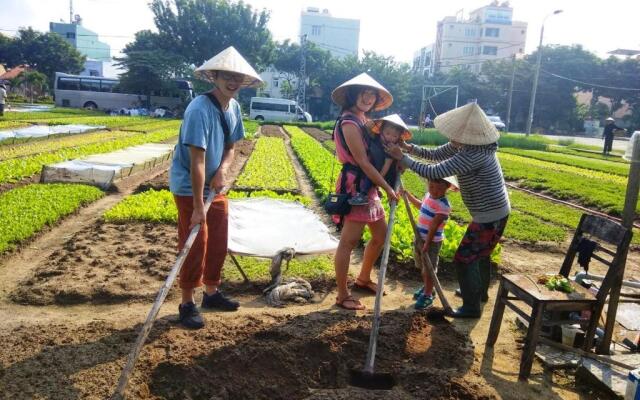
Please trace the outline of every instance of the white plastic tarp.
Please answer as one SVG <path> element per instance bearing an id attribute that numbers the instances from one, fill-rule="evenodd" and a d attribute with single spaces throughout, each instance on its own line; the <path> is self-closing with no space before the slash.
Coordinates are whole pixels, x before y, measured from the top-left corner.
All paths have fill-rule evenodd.
<path id="1" fill-rule="evenodd" d="M 25 105 L 23 106 L 12 106 L 9 110 L 5 109 L 5 111 L 16 112 L 32 112 L 49 111 L 53 109 L 54 107 L 50 105 Z"/>
<path id="2" fill-rule="evenodd" d="M 328 253 L 334 252 L 338 243 L 337 239 L 331 235 L 328 228 L 313 211 L 296 202 L 271 199 L 267 198 L 252 198 L 248 199 L 234 199 L 229 201 L 229 229 L 228 250 L 234 254 L 270 258 L 275 257 L 279 251 L 285 248 L 293 248 L 300 255 Z"/>
<path id="3" fill-rule="evenodd" d="M 23 138 L 34 137 L 32 138 L 45 137 L 60 134 L 73 134 L 86 132 L 99 129 L 104 129 L 106 126 L 94 126 L 78 124 L 69 124 L 67 125 L 37 125 L 0 131 L 0 140 L 12 138 Z"/>
<path id="4" fill-rule="evenodd" d="M 174 146 L 169 144 L 159 144 L 149 143 L 120 150 L 109 153 L 94 155 L 81 159 L 72 160 L 45 166 L 42 172 L 42 182 L 59 182 L 84 183 L 96 185 L 106 189 L 111 186 L 112 182 L 118 177 L 122 169 L 144 164 L 159 158 L 166 158 L 172 151 Z"/>

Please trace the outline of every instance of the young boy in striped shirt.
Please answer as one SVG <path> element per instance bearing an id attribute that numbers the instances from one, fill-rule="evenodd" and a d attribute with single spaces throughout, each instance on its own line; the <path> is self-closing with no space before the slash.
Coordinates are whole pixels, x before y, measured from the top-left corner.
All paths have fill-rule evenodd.
<path id="1" fill-rule="evenodd" d="M 434 272 L 437 272 L 440 251 L 444 237 L 444 227 L 451 211 L 451 207 L 446 195 L 449 188 L 456 188 L 452 181 L 456 178 L 446 178 L 444 179 L 436 179 L 428 181 L 428 191 L 425 195 L 422 201 L 415 197 L 411 193 L 407 192 L 408 200 L 419 210 L 419 214 L 417 224 L 418 232 L 425 243 L 421 250 L 414 247 L 414 258 L 418 266 L 419 250 L 429 258 L 434 268 Z M 433 283 L 424 264 L 421 271 L 424 285 L 413 294 L 416 301 L 414 308 L 419 310 L 427 308 L 431 306 L 434 298 L 433 289 Z"/>

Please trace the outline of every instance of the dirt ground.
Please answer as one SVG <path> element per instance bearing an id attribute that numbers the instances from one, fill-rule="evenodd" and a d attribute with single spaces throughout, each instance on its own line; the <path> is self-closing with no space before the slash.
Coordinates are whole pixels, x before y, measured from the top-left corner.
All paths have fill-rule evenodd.
<path id="1" fill-rule="evenodd" d="M 355 313 L 336 308 L 334 290 L 323 292 L 315 303 L 275 309 L 266 306 L 259 292 L 233 289 L 242 306 L 236 313 L 205 312 L 206 328 L 190 332 L 175 325 L 179 296 L 171 295 L 161 310 L 129 384 L 127 399 L 531 399 L 600 399 L 606 396 L 576 382 L 572 372 L 548 372 L 536 361 L 528 384 L 516 381 L 523 333 L 514 326 L 515 313 L 506 311 L 500 337 L 492 350 L 484 347 L 498 283 L 494 278 L 481 320 L 439 322 L 427 321 L 424 313 L 414 312 L 411 294 L 420 285 L 410 266 L 394 264 L 386 282 L 376 370 L 392 373 L 398 383 L 391 391 L 372 392 L 348 386 L 348 370 L 362 368 L 368 343 L 374 296 L 353 292 L 367 307 L 367 311 Z M 139 329 L 166 274 L 175 260 L 175 227 L 140 223 L 121 225 L 101 223 L 99 216 L 127 193 L 113 193 L 76 213 L 16 252 L 0 259 L 0 363 L 0 399 L 104 399 L 110 397 Z M 556 249 L 505 242 L 500 272 L 557 272 L 563 258 L 563 245 Z M 227 183 L 232 183 L 251 151 L 252 142 L 240 142 Z M 441 273 L 445 292 L 455 307 L 460 301 L 452 295 L 457 285 L 446 266 Z M 166 172 L 146 181 L 137 190 L 167 188 Z M 303 194 L 313 194 L 311 186 L 289 147 Z M 631 254 L 627 275 L 640 276 L 637 251 Z M 361 254 L 354 254 L 350 274 L 357 274 Z M 311 207 L 328 222 L 316 201 Z"/>
<path id="2" fill-rule="evenodd" d="M 321 143 L 328 140 L 332 140 L 331 135 L 320 129 L 312 127 L 302 127 L 302 130 L 313 137 Z"/>

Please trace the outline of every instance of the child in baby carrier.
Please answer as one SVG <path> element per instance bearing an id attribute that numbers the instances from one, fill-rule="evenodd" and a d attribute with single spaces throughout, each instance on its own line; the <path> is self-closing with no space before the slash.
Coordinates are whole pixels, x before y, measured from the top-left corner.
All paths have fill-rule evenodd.
<path id="1" fill-rule="evenodd" d="M 384 145 L 397 144 L 401 139 L 406 140 L 411 139 L 411 134 L 399 115 L 395 114 L 380 119 L 373 120 L 369 127 L 368 154 L 370 162 L 380 173 L 390 185 L 394 184 L 397 174 L 397 162 L 387 155 L 384 150 Z M 353 206 L 362 205 L 367 205 L 369 201 L 368 194 L 374 183 L 363 173 L 356 195 L 349 199 L 349 204 Z"/>

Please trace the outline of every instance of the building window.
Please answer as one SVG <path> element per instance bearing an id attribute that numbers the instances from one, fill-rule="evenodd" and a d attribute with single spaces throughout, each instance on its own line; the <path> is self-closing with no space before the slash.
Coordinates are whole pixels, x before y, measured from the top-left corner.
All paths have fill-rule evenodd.
<path id="1" fill-rule="evenodd" d="M 485 31 L 485 36 L 488 37 L 499 37 L 499 28 L 486 28 Z"/>
<path id="2" fill-rule="evenodd" d="M 277 88 L 279 86 L 279 82 L 278 80 L 274 80 L 273 82 L 273 86 Z"/>
<path id="3" fill-rule="evenodd" d="M 475 48 L 474 46 L 469 46 L 471 47 L 464 47 L 463 50 L 463 55 L 466 56 L 470 56 L 474 55 L 475 51 L 474 52 Z"/>
<path id="4" fill-rule="evenodd" d="M 465 36 L 468 37 L 474 37 L 476 36 L 476 32 L 475 28 L 465 28 Z"/>
<path id="5" fill-rule="evenodd" d="M 521 30 L 521 34 L 525 34 L 527 32 L 525 30 Z"/>
<path id="6" fill-rule="evenodd" d="M 523 53 L 523 48 L 520 48 L 519 51 L 519 53 Z"/>
<path id="7" fill-rule="evenodd" d="M 483 49 L 483 55 L 497 55 L 497 47 L 495 46 L 484 46 Z"/>
<path id="8" fill-rule="evenodd" d="M 76 38 L 76 34 L 72 32 L 67 32 L 66 34 L 66 38 L 69 39 L 74 39 Z"/>
<path id="9" fill-rule="evenodd" d="M 452 47 L 452 43 L 448 43 L 448 47 Z"/>
<path id="10" fill-rule="evenodd" d="M 312 25 L 311 35 L 315 36 L 319 36 L 321 33 L 321 25 Z"/>

